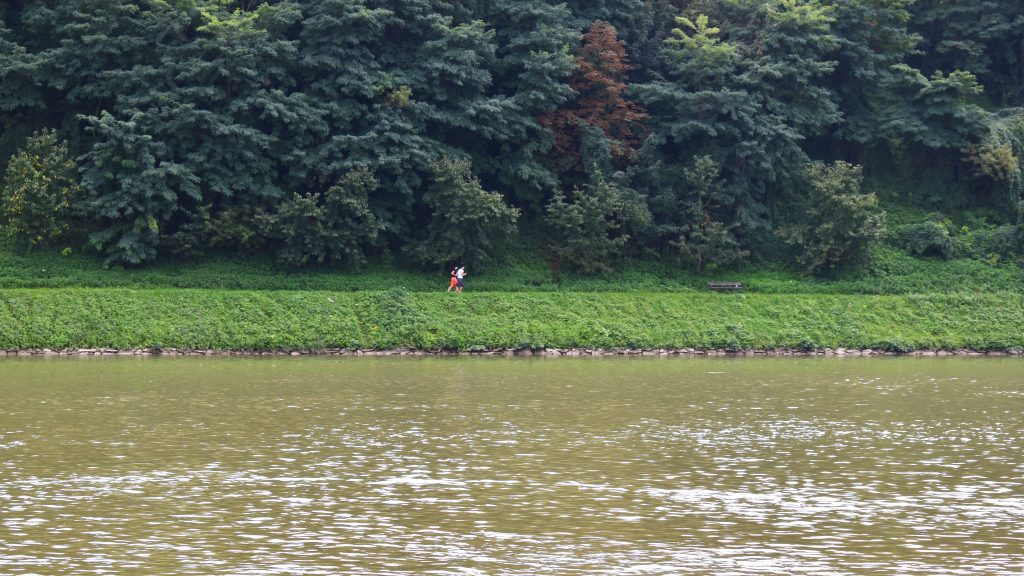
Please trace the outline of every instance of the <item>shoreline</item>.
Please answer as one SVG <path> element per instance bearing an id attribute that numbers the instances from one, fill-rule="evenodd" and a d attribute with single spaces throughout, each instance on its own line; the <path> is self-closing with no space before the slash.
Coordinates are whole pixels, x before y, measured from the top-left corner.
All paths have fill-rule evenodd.
<path id="1" fill-rule="evenodd" d="M 121 349 L 105 348 L 65 349 L 55 350 L 47 348 L 35 349 L 0 350 L 0 357 L 226 357 L 392 357 L 401 356 L 424 357 L 561 357 L 573 358 L 586 357 L 891 357 L 895 356 L 910 357 L 993 357 L 1024 356 L 1024 348 L 1013 347 L 1005 350 L 949 349 L 901 351 L 879 349 L 827 348 L 813 350 L 781 349 L 705 349 L 691 348 L 673 349 L 597 348 L 565 348 L 525 349 L 503 348 L 467 351 L 452 350 L 392 349 L 377 350 L 347 349 L 304 350 L 234 350 L 194 349 Z"/>

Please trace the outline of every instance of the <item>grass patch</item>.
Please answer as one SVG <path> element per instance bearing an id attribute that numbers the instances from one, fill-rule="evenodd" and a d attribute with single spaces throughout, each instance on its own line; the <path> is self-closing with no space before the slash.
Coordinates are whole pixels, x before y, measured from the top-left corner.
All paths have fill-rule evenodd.
<path id="1" fill-rule="evenodd" d="M 1004 349 L 1024 345 L 1024 294 L 1005 293 L 904 296 L 673 293 L 468 293 L 460 294 L 389 291 L 336 292 L 320 291 L 289 292 L 275 291 L 78 289 L 0 289 L 0 348 L 180 348 L 232 350 L 282 350 L 342 348 L 382 349 L 406 347 L 435 350 L 448 349 L 575 347 L 706 348 L 768 348 L 867 347 L 900 350 L 938 348 Z"/>

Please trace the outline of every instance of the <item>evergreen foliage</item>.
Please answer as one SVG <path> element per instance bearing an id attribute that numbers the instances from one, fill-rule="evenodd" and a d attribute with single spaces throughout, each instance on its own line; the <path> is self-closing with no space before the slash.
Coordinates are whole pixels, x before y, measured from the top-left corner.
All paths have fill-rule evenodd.
<path id="1" fill-rule="evenodd" d="M 366 168 L 350 172 L 320 197 L 315 194 L 296 195 L 291 199 L 281 203 L 276 214 L 262 217 L 263 225 L 269 237 L 279 238 L 282 245 L 278 253 L 278 261 L 291 266 L 303 266 L 309 264 L 339 263 L 355 270 L 366 262 L 366 251 L 378 243 L 384 225 L 371 210 L 368 201 L 369 196 L 379 188 L 379 182 Z"/>
<path id="2" fill-rule="evenodd" d="M 547 207 L 546 223 L 550 231 L 550 240 L 548 248 L 553 258 L 554 269 L 559 270 L 563 267 L 585 274 L 592 274 L 611 271 L 617 260 L 621 257 L 630 238 L 628 229 L 644 218 L 642 211 L 638 219 L 636 208 L 618 187 L 605 180 L 598 171 L 593 185 L 574 189 L 570 199 L 558 191 Z"/>
<path id="3" fill-rule="evenodd" d="M 422 232 L 406 249 L 421 264 L 436 264 L 457 263 L 476 268 L 484 267 L 502 255 L 502 247 L 506 245 L 515 233 L 519 210 L 506 204 L 501 194 L 484 190 L 479 181 L 472 173 L 470 161 L 444 158 L 432 164 L 432 182 L 424 197 L 424 202 L 432 210 Z"/>
<path id="4" fill-rule="evenodd" d="M 968 235 L 947 229 L 958 253 L 1013 259 L 1023 234 L 1024 4 L 1016 0 L 199 0 L 22 0 L 0 4 L 0 159 L 10 191 L 32 180 L 20 146 L 34 132 L 63 143 L 76 166 L 66 172 L 68 209 L 8 226 L 28 249 L 29 238 L 84 238 L 111 265 L 139 265 L 167 258 L 273 249 L 288 266 L 359 266 L 368 255 L 404 254 L 425 265 L 492 262 L 506 249 L 520 213 L 529 228 L 551 225 L 554 259 L 591 274 L 613 269 L 625 256 L 655 256 L 702 271 L 751 256 L 771 258 L 781 237 L 810 246 L 804 268 L 821 272 L 864 251 L 822 240 L 812 198 L 833 206 L 859 236 L 870 237 L 867 198 L 852 192 L 853 171 L 837 161 L 862 166 L 866 180 L 885 183 L 894 202 L 947 213 L 984 212 L 988 220 Z M 947 253 L 948 243 L 930 223 L 902 231 L 897 244 L 917 254 Z M 31 188 L 39 205 L 65 202 L 52 186 Z M 811 169 L 820 185 L 807 185 L 807 164 L 833 167 Z"/>
<path id="5" fill-rule="evenodd" d="M 707 267 L 728 266 L 748 256 L 749 252 L 743 249 L 725 224 L 714 219 L 712 204 L 721 185 L 719 168 L 709 156 L 696 157 L 692 166 L 684 170 L 684 179 L 689 191 L 681 207 L 677 198 L 670 198 L 670 208 L 681 208 L 676 213 L 686 218 L 686 222 L 675 226 L 669 225 L 662 228 L 677 238 L 669 241 L 669 245 L 677 248 L 681 259 L 685 262 L 695 265 L 698 275 Z M 671 215 L 673 210 L 662 211 Z"/>

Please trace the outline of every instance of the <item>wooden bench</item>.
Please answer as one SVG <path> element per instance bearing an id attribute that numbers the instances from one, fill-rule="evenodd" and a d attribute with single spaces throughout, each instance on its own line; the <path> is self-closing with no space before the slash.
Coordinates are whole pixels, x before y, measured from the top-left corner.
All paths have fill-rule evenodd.
<path id="1" fill-rule="evenodd" d="M 707 288 L 712 291 L 722 291 L 741 290 L 744 288 L 742 282 L 734 282 L 716 281 L 716 282 L 707 282 Z"/>

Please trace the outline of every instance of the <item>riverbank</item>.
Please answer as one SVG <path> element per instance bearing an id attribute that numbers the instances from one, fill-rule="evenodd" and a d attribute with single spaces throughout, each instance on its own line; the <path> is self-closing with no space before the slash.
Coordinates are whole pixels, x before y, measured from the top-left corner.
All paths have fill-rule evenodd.
<path id="1" fill-rule="evenodd" d="M 231 350 L 147 349 L 122 350 L 112 349 L 74 349 L 54 350 L 48 349 L 0 350 L 0 357 L 147 357 L 151 356 L 168 357 L 221 357 L 225 356 L 258 357 L 294 357 L 325 356 L 330 357 L 463 356 L 546 357 L 706 357 L 868 357 L 891 356 L 945 357 L 962 356 L 1024 356 L 1024 349 L 1015 347 L 1004 351 L 983 351 L 966 349 L 950 350 L 916 350 L 908 352 L 896 352 L 877 349 L 832 349 L 804 350 L 782 349 L 756 350 L 698 349 L 558 349 L 548 348 L 540 350 L 510 348 L 478 351 L 397 349 L 387 350 L 356 350 L 342 349 L 287 351 L 245 351 Z"/>
<path id="2" fill-rule="evenodd" d="M 912 295 L 900 296 L 682 293 L 464 293 L 366 292 L 79 289 L 0 290 L 0 351 L 84 350 L 141 353 L 212 351 L 243 353 L 355 353 L 373 351 L 397 351 L 534 354 L 546 351 L 635 351 L 659 354 L 777 351 L 834 353 L 838 349 L 892 353 L 972 351 L 976 353 L 1024 350 L 1024 295 L 1017 293 Z"/>

